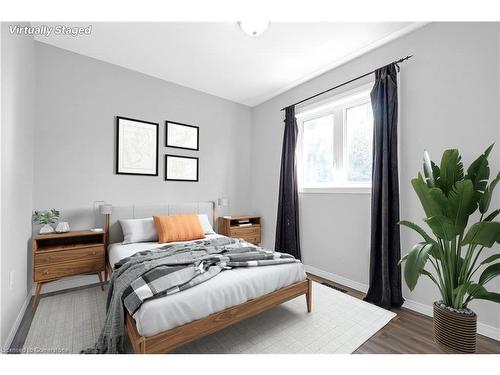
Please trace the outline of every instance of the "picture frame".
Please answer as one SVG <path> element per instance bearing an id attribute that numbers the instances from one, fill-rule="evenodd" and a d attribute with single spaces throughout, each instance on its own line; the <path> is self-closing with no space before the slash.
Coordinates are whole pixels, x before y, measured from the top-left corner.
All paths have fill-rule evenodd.
<path id="1" fill-rule="evenodd" d="M 150 122 L 127 117 L 116 116 L 116 148 L 115 173 L 121 175 L 129 175 L 158 176 L 159 152 L 159 123 Z"/>
<path id="2" fill-rule="evenodd" d="M 199 182 L 199 158 L 195 157 L 185 156 L 169 154 L 165 154 L 165 181 L 174 181 L 195 182 Z"/>
<path id="3" fill-rule="evenodd" d="M 189 150 L 199 151 L 199 128 L 198 126 L 181 123 L 167 120 L 165 123 L 165 147 Z"/>

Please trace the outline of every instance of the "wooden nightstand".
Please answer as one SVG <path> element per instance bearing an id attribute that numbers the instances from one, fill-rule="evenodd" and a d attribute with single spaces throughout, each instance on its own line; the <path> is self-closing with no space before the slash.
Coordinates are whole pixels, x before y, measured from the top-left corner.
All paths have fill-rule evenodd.
<path id="1" fill-rule="evenodd" d="M 36 235 L 33 239 L 33 277 L 36 287 L 35 296 L 33 302 L 34 306 L 38 301 L 42 284 L 48 282 L 60 279 L 64 277 L 85 274 L 97 274 L 103 290 L 103 280 L 101 272 L 105 270 L 105 232 L 74 231 L 58 234 L 58 233 L 42 235 Z"/>
<path id="2" fill-rule="evenodd" d="M 253 244 L 258 245 L 261 241 L 261 220 L 259 216 L 255 216 L 241 215 L 242 216 L 220 217 L 218 219 L 218 232 L 223 235 L 235 238 L 241 238 Z"/>

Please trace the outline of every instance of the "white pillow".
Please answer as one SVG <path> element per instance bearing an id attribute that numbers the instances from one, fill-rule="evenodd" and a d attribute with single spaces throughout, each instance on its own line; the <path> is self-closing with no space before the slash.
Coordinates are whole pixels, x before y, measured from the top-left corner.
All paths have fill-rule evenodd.
<path id="1" fill-rule="evenodd" d="M 204 232 L 204 234 L 216 234 L 212 227 L 206 214 L 198 214 L 199 220 L 201 225 Z"/>
<path id="2" fill-rule="evenodd" d="M 158 242 L 158 237 L 156 229 L 153 218 L 149 217 L 150 218 L 137 219 L 133 219 L 119 220 L 123 232 L 124 238 L 123 244 L 129 244 L 139 242 Z"/>

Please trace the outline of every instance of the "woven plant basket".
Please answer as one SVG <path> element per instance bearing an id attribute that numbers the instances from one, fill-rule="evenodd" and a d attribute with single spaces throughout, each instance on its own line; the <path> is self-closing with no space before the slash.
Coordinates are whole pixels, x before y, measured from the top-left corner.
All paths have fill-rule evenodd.
<path id="1" fill-rule="evenodd" d="M 467 315 L 454 312 L 440 306 L 435 302 L 433 306 L 434 320 L 433 326 L 434 328 L 434 338 L 439 347 L 447 353 L 474 353 L 476 349 L 477 316 L 475 313 Z"/>

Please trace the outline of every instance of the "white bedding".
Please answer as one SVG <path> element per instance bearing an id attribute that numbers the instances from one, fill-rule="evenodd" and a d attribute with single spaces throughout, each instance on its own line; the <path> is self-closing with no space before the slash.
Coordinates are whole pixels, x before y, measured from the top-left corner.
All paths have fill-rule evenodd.
<path id="1" fill-rule="evenodd" d="M 151 336 L 166 330 L 182 325 L 228 308 L 262 296 L 294 283 L 305 280 L 306 276 L 302 263 L 292 263 L 280 265 L 241 268 L 224 271 L 215 277 L 203 283 L 179 293 L 145 302 L 133 316 L 136 322 L 138 332 L 143 336 Z M 152 243 L 136 243 L 127 245 L 117 244 L 112 244 L 109 248 L 110 265 L 114 265 L 119 260 L 140 251 L 162 246 L 164 244 Z M 221 237 L 219 235 L 206 235 L 207 238 Z"/>
<path id="2" fill-rule="evenodd" d="M 164 246 L 169 244 L 189 242 L 191 241 L 184 241 L 182 242 L 173 242 L 166 244 L 161 244 L 157 242 L 144 242 L 128 244 L 116 243 L 110 244 L 108 251 L 109 262 L 112 268 L 114 264 L 126 257 L 128 257 L 138 252 Z M 220 237 L 224 237 L 218 234 L 214 234 L 212 235 L 206 235 L 204 239 L 210 239 Z"/>

